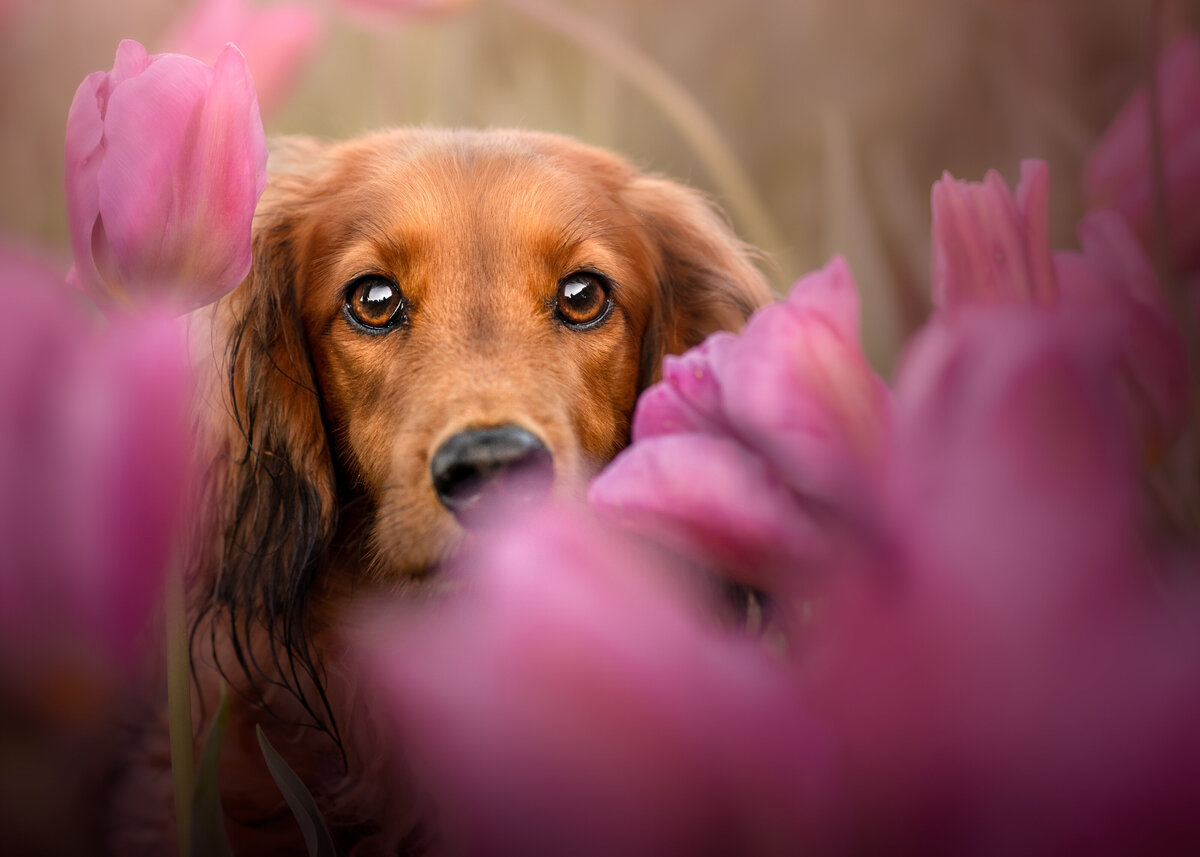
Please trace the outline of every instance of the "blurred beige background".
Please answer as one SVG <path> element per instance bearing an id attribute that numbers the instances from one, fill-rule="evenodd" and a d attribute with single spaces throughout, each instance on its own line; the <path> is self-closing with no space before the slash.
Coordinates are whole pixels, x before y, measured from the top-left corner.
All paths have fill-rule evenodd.
<path id="1" fill-rule="evenodd" d="M 928 270 L 929 185 L 944 171 L 975 180 L 993 166 L 1012 182 L 1024 156 L 1051 162 L 1055 243 L 1068 246 L 1080 209 L 1079 168 L 1087 152 L 1145 72 L 1150 1 L 1123 0 L 559 0 L 589 15 L 659 62 L 697 98 L 728 140 L 778 228 L 773 276 L 781 293 L 796 275 L 824 263 L 835 251 L 848 255 L 864 298 L 864 330 L 872 359 L 887 372 L 905 334 L 924 315 Z M 264 117 L 269 134 L 300 132 L 338 138 L 393 124 L 512 125 L 563 132 L 622 151 L 640 165 L 687 180 L 721 198 L 722 192 L 670 121 L 585 52 L 498 3 L 482 0 L 462 13 L 434 19 L 365 23 L 325 0 L 326 39 L 285 103 Z M 190 0 L 8 0 L 0 17 L 0 231 L 6 239 L 44 244 L 67 265 L 62 182 L 63 130 L 73 92 L 87 72 L 109 68 L 119 39 L 136 38 L 155 51 Z M 1166 0 L 1167 32 L 1197 24 L 1199 2 Z"/>

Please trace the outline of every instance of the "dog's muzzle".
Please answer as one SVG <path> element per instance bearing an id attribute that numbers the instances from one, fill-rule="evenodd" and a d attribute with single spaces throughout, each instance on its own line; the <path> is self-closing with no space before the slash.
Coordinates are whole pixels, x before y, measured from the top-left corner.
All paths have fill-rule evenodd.
<path id="1" fill-rule="evenodd" d="M 462 431 L 451 436 L 436 450 L 431 460 L 430 469 L 433 486 L 440 502 L 460 523 L 469 528 L 485 525 L 497 517 L 506 517 L 536 507 L 549 493 L 554 477 L 553 459 L 545 444 L 531 432 L 514 424 Z"/>

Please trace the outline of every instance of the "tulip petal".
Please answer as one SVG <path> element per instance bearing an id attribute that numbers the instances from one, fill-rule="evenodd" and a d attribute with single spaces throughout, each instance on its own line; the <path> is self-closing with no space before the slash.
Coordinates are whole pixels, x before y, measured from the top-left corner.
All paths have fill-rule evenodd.
<path id="1" fill-rule="evenodd" d="M 721 633 L 694 612 L 695 600 L 653 558 L 585 517 L 558 513 L 495 539 L 471 557 L 463 597 L 435 611 L 382 615 L 368 644 L 368 663 L 390 734 L 400 734 L 406 764 L 414 758 L 438 807 L 437 823 L 449 849 L 502 854 L 576 854 L 681 855 L 701 853 L 789 854 L 809 840 L 823 821 L 822 785 L 829 765 L 820 739 L 801 710 L 788 675 L 757 646 Z"/>
<path id="2" fill-rule="evenodd" d="M 839 256 L 824 269 L 798 281 L 787 301 L 761 310 L 752 317 L 722 367 L 722 396 L 725 414 L 739 437 L 779 469 L 783 479 L 796 491 L 819 502 L 840 502 L 863 489 L 862 482 L 878 465 L 884 452 L 888 407 L 886 390 L 869 366 L 859 344 L 856 326 L 858 301 L 850 271 Z"/>
<path id="3" fill-rule="evenodd" d="M 1052 304 L 1057 296 L 1049 245 L 1049 173 L 1045 163 L 1030 161 L 1023 163 L 1021 180 L 1015 198 L 997 172 L 989 172 L 982 184 L 957 181 L 947 174 L 932 188 L 933 246 L 932 292 L 935 306 L 945 310 L 970 302 L 1026 301 L 1044 305 Z"/>
<path id="4" fill-rule="evenodd" d="M 633 529 L 671 542 L 692 556 L 698 550 L 716 560 L 727 573 L 739 577 L 741 581 L 773 592 L 781 582 L 775 578 L 781 568 L 795 568 L 809 563 L 826 548 L 826 538 L 799 500 L 774 477 L 762 460 L 731 439 L 694 434 L 660 436 L 642 440 L 624 451 L 593 481 L 589 491 L 589 503 Z M 785 580 L 782 587 L 791 588 L 791 582 Z"/>
<path id="5" fill-rule="evenodd" d="M 111 87 L 110 76 L 102 71 L 87 76 L 78 88 L 68 113 L 65 147 L 66 189 L 67 210 L 75 269 L 76 285 L 93 294 L 104 294 L 103 280 L 92 257 L 92 235 L 100 212 L 99 193 L 99 173 L 104 153 L 104 131 L 103 120 Z"/>
<path id="6" fill-rule="evenodd" d="M 1156 69 L 1159 96 L 1167 210 L 1170 223 L 1170 244 L 1177 264 L 1188 271 L 1200 264 L 1200 215 L 1194 202 L 1200 190 L 1200 39 L 1191 33 L 1179 37 L 1160 55 Z M 1153 186 L 1151 172 L 1151 143 L 1148 95 L 1144 88 L 1135 93 L 1108 128 L 1085 164 L 1084 185 L 1089 204 L 1094 208 L 1113 208 L 1122 214 L 1147 248 L 1152 247 L 1155 225 Z"/>
<path id="7" fill-rule="evenodd" d="M 940 586 L 971 590 L 976 607 L 1032 624 L 1048 610 L 1063 610 L 1062 599 L 1079 596 L 1093 607 L 1125 592 L 1136 564 L 1133 558 L 1136 483 L 1130 434 L 1119 416 L 1120 399 L 1110 382 L 1111 344 L 1060 315 L 1023 308 L 1004 309 L 973 310 L 933 323 L 917 339 L 907 355 L 897 383 L 896 448 L 905 450 L 890 469 L 889 507 L 916 564 Z"/>
<path id="8" fill-rule="evenodd" d="M 662 380 L 648 389 L 639 399 L 633 421 L 631 434 L 634 440 L 666 434 L 693 431 L 720 435 L 728 432 L 728 424 L 721 411 L 719 371 L 737 340 L 731 333 L 721 331 L 713 334 L 700 345 L 678 356 L 668 355 L 663 359 Z"/>
<path id="9" fill-rule="evenodd" d="M 1103 210 L 1090 214 L 1078 227 L 1082 253 L 1056 252 L 1054 260 L 1063 294 L 1063 309 L 1113 341 L 1120 376 L 1144 447 L 1153 461 L 1161 456 L 1183 429 L 1188 411 L 1188 367 L 1184 338 L 1168 312 L 1151 264 L 1123 219 L 1115 212 Z"/>

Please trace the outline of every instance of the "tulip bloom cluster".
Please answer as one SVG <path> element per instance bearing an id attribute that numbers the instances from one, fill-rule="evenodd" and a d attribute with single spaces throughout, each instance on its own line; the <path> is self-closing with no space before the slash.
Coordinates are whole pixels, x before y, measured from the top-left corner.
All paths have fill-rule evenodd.
<path id="1" fill-rule="evenodd" d="M 1142 474 L 1160 461 L 1186 428 L 1188 373 L 1182 338 L 1160 297 L 1154 271 L 1127 220 L 1099 210 L 1079 224 L 1080 251 L 1050 251 L 1048 167 L 1028 161 L 1014 194 L 995 173 L 977 185 L 946 177 L 933 188 L 933 317 L 911 342 L 890 389 L 871 371 L 858 343 L 858 303 L 851 271 L 841 258 L 798 282 L 787 299 L 756 313 L 739 336 L 720 334 L 663 366 L 663 380 L 644 394 L 634 417 L 632 445 L 592 482 L 589 512 L 562 510 L 499 538 L 459 564 L 466 591 L 444 605 L 384 616 L 364 647 L 402 762 L 420 772 L 438 810 L 440 845 L 468 854 L 1174 854 L 1200 851 L 1200 618 L 1194 549 L 1163 544 L 1146 520 Z M 698 579 L 715 577 L 751 587 L 762 595 L 768 631 L 759 642 L 721 622 Z M 1177 171 L 1196 166 L 1173 151 Z"/>

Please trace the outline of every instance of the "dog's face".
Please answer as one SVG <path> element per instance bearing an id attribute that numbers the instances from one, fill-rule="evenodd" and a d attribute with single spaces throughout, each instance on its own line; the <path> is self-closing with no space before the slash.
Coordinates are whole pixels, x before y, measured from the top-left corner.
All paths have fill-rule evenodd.
<path id="1" fill-rule="evenodd" d="M 361 567 L 387 579 L 423 575 L 487 517 L 479 512 L 495 485 L 505 483 L 509 497 L 534 502 L 547 493 L 578 494 L 589 476 L 626 443 L 637 393 L 654 377 L 663 353 L 683 350 L 717 329 L 735 329 L 769 294 L 743 247 L 700 197 L 676 184 L 639 174 L 613 155 L 554 136 L 507 132 L 470 132 L 395 131 L 334 147 L 293 140 L 282 149 L 256 220 L 255 271 L 228 303 L 236 322 L 230 376 L 242 437 L 268 476 L 240 489 L 261 492 L 263 482 L 289 484 L 317 505 L 312 525 L 324 533 L 308 550 L 362 554 Z M 284 519 L 259 496 L 242 500 L 243 509 Z"/>

